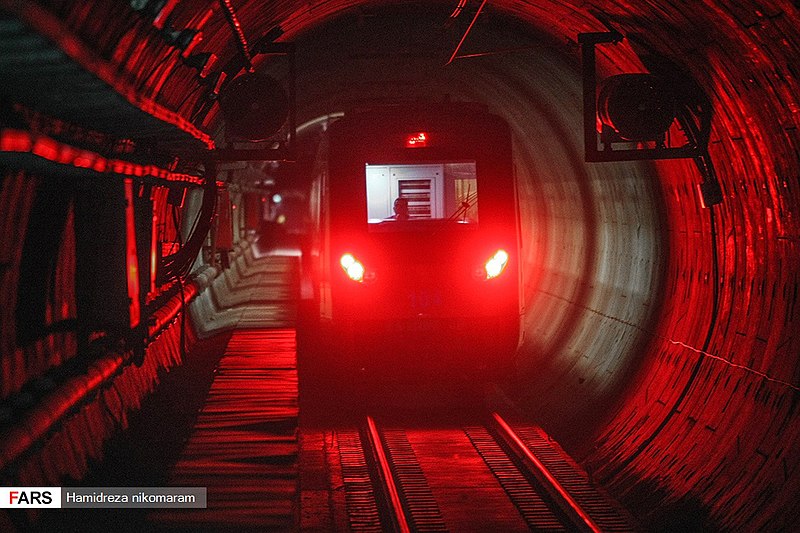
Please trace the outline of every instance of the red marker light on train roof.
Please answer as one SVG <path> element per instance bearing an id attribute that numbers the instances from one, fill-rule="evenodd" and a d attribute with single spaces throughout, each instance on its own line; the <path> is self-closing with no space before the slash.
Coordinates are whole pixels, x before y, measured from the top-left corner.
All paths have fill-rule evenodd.
<path id="1" fill-rule="evenodd" d="M 407 135 L 405 144 L 406 148 L 417 148 L 426 147 L 429 139 L 427 132 L 415 132 Z"/>

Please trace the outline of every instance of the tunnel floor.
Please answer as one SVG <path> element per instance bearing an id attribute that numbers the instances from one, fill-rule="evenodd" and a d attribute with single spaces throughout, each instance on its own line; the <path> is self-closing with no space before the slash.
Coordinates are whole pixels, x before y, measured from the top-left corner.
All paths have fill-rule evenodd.
<path id="1" fill-rule="evenodd" d="M 337 366 L 321 351 L 298 345 L 294 319 L 299 263 L 291 250 L 266 252 L 236 274 L 237 283 L 220 283 L 214 296 L 220 308 L 213 330 L 196 344 L 183 365 L 163 376 L 159 387 L 130 418 L 128 428 L 109 441 L 102 462 L 95 465 L 86 479 L 66 486 L 103 487 L 206 486 L 209 500 L 207 509 L 132 509 L 46 510 L 39 517 L 37 530 L 87 531 L 208 530 L 278 531 L 381 530 L 386 526 L 379 488 L 365 485 L 363 468 L 375 466 L 352 461 L 367 452 L 363 421 L 374 418 L 404 490 L 404 503 L 415 528 L 471 531 L 563 528 L 564 511 L 551 511 L 538 494 L 536 482 L 518 473 L 509 474 L 522 459 L 508 460 L 491 437 L 494 430 L 487 423 L 494 411 L 514 412 L 499 386 L 454 372 L 450 375 L 381 372 L 381 365 L 367 373 L 352 373 L 344 366 Z M 601 508 L 593 511 L 605 521 L 609 515 L 620 530 L 632 530 L 633 519 L 606 495 L 596 492 L 578 465 L 553 441 L 545 436 L 547 459 L 581 491 L 595 494 Z M 516 416 L 516 426 L 532 446 L 541 430 Z"/>

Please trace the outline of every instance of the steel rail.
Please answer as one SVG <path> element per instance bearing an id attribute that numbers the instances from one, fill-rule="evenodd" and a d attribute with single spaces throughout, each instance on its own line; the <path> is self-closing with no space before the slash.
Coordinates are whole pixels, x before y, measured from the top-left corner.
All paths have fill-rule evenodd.
<path id="1" fill-rule="evenodd" d="M 380 477 L 388 499 L 389 506 L 392 512 L 392 520 L 399 533 L 410 533 L 410 529 L 400 497 L 399 491 L 391 470 L 390 464 L 382 443 L 376 424 L 371 416 L 367 416 L 367 433 L 368 443 L 375 458 L 379 472 Z"/>
<path id="2" fill-rule="evenodd" d="M 512 428 L 496 411 L 492 415 L 503 440 L 524 460 L 526 465 L 531 469 L 531 473 L 540 481 L 566 514 L 575 521 L 581 529 L 595 533 L 600 533 L 602 529 L 597 524 L 578 503 L 569 492 L 555 477 L 540 460 L 536 457 Z"/>

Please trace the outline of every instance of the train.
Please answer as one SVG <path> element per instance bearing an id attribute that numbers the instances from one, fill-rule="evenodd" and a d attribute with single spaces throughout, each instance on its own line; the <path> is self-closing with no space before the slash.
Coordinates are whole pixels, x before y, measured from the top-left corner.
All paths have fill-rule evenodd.
<path id="1" fill-rule="evenodd" d="M 519 339 L 521 311 L 519 253 L 519 213 L 509 125 L 482 105 L 470 103 L 376 107 L 350 112 L 330 124 L 321 139 L 309 197 L 312 236 L 308 260 L 309 283 L 314 289 L 309 303 L 321 336 L 329 340 L 329 347 L 360 367 L 402 361 L 415 367 L 456 364 L 468 369 L 509 371 Z"/>

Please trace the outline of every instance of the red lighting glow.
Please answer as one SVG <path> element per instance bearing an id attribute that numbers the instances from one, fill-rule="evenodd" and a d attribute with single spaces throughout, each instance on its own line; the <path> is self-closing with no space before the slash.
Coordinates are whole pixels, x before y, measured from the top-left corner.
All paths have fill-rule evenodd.
<path id="1" fill-rule="evenodd" d="M 0 151 L 24 153 L 29 153 L 56 163 L 92 170 L 96 172 L 116 174 L 128 177 L 151 177 L 173 182 L 183 182 L 198 185 L 203 183 L 202 178 L 190 175 L 175 173 L 153 165 L 141 165 L 122 160 L 107 159 L 98 154 L 60 143 L 48 137 L 33 134 L 19 130 L 4 129 L 0 131 Z"/>
<path id="2" fill-rule="evenodd" d="M 159 245 L 158 236 L 158 215 L 154 212 L 152 219 L 151 232 L 150 263 L 150 276 L 149 293 L 154 294 L 156 290 L 156 278 L 159 259 L 158 252 Z"/>
<path id="3" fill-rule="evenodd" d="M 429 139 L 427 132 L 414 132 L 416 133 L 409 134 L 406 138 L 405 146 L 408 148 L 417 148 L 426 147 Z"/>
<path id="4" fill-rule="evenodd" d="M 130 177 L 124 180 L 126 204 L 125 212 L 126 228 L 126 262 L 128 295 L 130 303 L 130 328 L 138 326 L 141 318 L 141 314 L 139 296 L 140 291 L 139 282 L 138 257 L 137 253 L 136 242 L 133 181 Z"/>
<path id="5" fill-rule="evenodd" d="M 365 269 L 362 263 L 357 260 L 351 253 L 344 253 L 340 259 L 340 265 L 351 280 L 358 282 L 363 282 L 365 273 Z"/>

